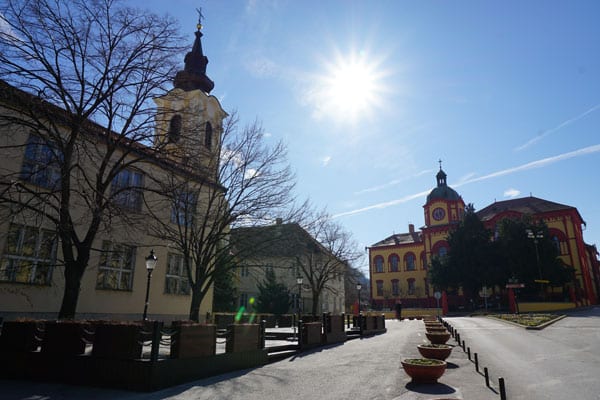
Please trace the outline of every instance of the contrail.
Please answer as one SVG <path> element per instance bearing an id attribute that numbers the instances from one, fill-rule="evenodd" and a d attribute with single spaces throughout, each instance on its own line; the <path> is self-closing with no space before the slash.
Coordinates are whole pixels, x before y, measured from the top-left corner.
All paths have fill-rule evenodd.
<path id="1" fill-rule="evenodd" d="M 590 146 L 554 156 L 530 162 L 529 163 L 491 173 L 483 176 L 470 179 L 451 186 L 458 187 L 468 184 L 482 181 L 519 172 L 537 168 L 541 168 L 557 162 L 586 155 L 600 152 L 600 144 Z M 398 199 L 380 203 L 349 211 L 336 214 L 331 217 L 334 218 L 358 214 L 375 209 L 382 209 L 404 203 L 414 199 L 422 197 L 428 194 L 432 190 L 430 189 L 419 193 L 408 195 Z"/>
<path id="2" fill-rule="evenodd" d="M 595 106 L 581 114 L 573 118 L 567 120 L 561 123 L 555 127 L 545 131 L 531 139 L 524 144 L 519 146 L 514 149 L 516 151 L 520 151 L 525 149 L 536 143 L 541 140 L 548 135 L 561 129 L 566 126 L 583 118 L 589 114 L 600 108 L 600 104 L 595 105 Z"/>

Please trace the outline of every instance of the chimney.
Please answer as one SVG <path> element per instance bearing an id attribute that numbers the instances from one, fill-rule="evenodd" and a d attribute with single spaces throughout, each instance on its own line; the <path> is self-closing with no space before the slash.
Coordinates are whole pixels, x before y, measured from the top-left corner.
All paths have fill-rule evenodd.
<path id="1" fill-rule="evenodd" d="M 281 225 L 283 222 L 282 218 L 276 218 L 276 225 Z"/>
<path id="2" fill-rule="evenodd" d="M 415 233 L 414 228 L 414 224 L 409 224 L 409 232 L 410 234 L 414 234 Z"/>

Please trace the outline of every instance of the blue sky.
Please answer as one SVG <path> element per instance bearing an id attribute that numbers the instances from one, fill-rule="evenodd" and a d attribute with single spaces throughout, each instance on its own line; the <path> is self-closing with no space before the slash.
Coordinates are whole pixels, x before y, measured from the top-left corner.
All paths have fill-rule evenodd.
<path id="1" fill-rule="evenodd" d="M 298 177 L 297 196 L 310 198 L 318 207 L 326 207 L 355 237 L 362 249 L 394 233 L 407 232 L 409 222 L 422 227 L 425 196 L 434 186 L 440 158 L 451 186 L 478 209 L 500 200 L 531 195 L 576 207 L 588 225 L 583 235 L 587 243 L 600 245 L 600 30 L 598 1 L 401 1 L 267 0 L 135 1 L 158 14 L 167 12 L 179 20 L 183 31 L 188 31 L 191 46 L 197 18 L 195 7 L 201 7 L 204 15 L 203 48 L 209 59 L 207 74 L 216 83 L 213 93 L 227 110 L 236 109 L 243 122 L 261 121 L 271 140 L 283 139 L 289 147 L 289 160 Z"/>

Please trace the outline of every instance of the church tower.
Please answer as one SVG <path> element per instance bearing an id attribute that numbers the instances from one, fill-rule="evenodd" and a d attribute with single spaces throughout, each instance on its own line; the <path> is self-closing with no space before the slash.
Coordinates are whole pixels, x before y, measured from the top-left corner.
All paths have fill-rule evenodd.
<path id="1" fill-rule="evenodd" d="M 204 171 L 210 174 L 216 171 L 224 118 L 227 116 L 216 97 L 209 94 L 214 87 L 214 83 L 206 74 L 208 59 L 203 53 L 201 40 L 202 36 L 202 15 L 199 11 L 199 19 L 194 43 L 191 50 L 184 58 L 185 65 L 183 70 L 179 71 L 174 78 L 174 88 L 165 95 L 154 100 L 157 105 L 155 146 L 162 149 L 167 157 L 199 172 Z"/>
<path id="2" fill-rule="evenodd" d="M 422 230 L 423 234 L 426 255 L 429 261 L 435 255 L 441 256 L 445 255 L 448 249 L 447 237 L 451 227 L 459 223 L 463 215 L 465 205 L 460 195 L 453 189 L 447 185 L 447 175 L 442 169 L 440 160 L 440 168 L 436 176 L 437 186 L 428 194 L 424 210 L 425 225 Z"/>

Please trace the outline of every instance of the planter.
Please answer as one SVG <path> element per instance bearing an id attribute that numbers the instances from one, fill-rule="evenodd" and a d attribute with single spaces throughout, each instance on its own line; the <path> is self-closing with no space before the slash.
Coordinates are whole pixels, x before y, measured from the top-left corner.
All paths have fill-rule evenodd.
<path id="1" fill-rule="evenodd" d="M 142 339 L 140 333 L 142 325 L 138 323 L 112 323 L 99 323 L 95 328 L 92 356 L 100 358 L 115 359 L 137 359 L 141 358 L 142 352 Z"/>
<path id="2" fill-rule="evenodd" d="M 216 325 L 193 324 L 173 323 L 173 325 L 176 329 L 171 342 L 170 353 L 170 358 L 193 358 L 211 356 L 216 355 Z"/>
<path id="3" fill-rule="evenodd" d="M 437 380 L 444 374 L 447 365 L 445 361 L 423 358 L 418 359 L 404 359 L 401 363 L 405 371 L 412 379 L 412 383 L 432 384 L 437 383 Z"/>
<path id="4" fill-rule="evenodd" d="M 451 346 L 443 344 L 430 344 L 428 345 L 419 345 L 417 346 L 420 353 L 424 358 L 434 359 L 441 360 L 446 360 L 449 356 L 451 354 L 452 348 Z"/>
<path id="5" fill-rule="evenodd" d="M 449 340 L 451 335 L 447 331 L 445 332 L 426 332 L 426 336 L 428 339 L 433 344 L 444 344 Z"/>
<path id="6" fill-rule="evenodd" d="M 84 339 L 87 334 L 83 331 L 90 326 L 87 322 L 64 321 L 46 321 L 44 337 L 42 341 L 41 352 L 45 354 L 50 354 L 54 356 L 69 356 L 83 354 L 87 345 Z"/>
<path id="7" fill-rule="evenodd" d="M 426 331 L 432 333 L 437 333 L 435 332 L 443 333 L 447 332 L 446 328 L 442 327 L 426 327 Z"/>
<path id="8" fill-rule="evenodd" d="M 7 321 L 3 323 L 0 338 L 0 353 L 13 352 L 13 353 L 24 352 L 29 352 L 36 351 L 40 345 L 43 332 L 40 321 Z"/>

